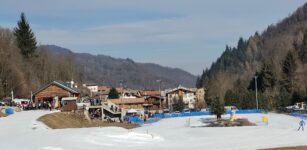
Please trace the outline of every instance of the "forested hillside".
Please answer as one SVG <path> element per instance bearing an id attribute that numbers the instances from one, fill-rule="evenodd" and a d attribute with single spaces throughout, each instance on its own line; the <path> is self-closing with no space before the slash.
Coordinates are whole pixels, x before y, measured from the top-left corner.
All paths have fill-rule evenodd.
<path id="1" fill-rule="evenodd" d="M 196 83 L 198 87 L 204 87 L 208 90 L 206 97 L 209 103 L 215 97 L 220 97 L 224 99 L 225 105 L 235 105 L 241 108 L 255 108 L 255 76 L 257 76 L 257 81 L 259 93 L 260 108 L 270 109 L 274 109 L 289 105 L 298 102 L 303 101 L 307 102 L 307 15 L 307 3 L 291 15 L 278 23 L 274 25 L 270 25 L 266 30 L 261 33 L 257 32 L 247 40 L 240 38 L 236 47 L 227 46 L 222 55 L 208 69 L 204 70 L 203 74 L 199 77 Z"/>
<path id="2" fill-rule="evenodd" d="M 26 57 L 19 51 L 22 51 L 18 47 L 16 42 L 16 38 L 11 30 L 0 28 L 0 93 L 0 98 L 6 96 L 10 96 L 11 91 L 13 90 L 16 97 L 30 97 L 31 91 L 35 90 L 47 82 L 54 80 L 59 80 L 70 81 L 73 75 L 75 81 L 80 83 L 82 80 L 81 75 L 78 71 L 74 64 L 74 59 L 68 56 L 55 57 L 51 57 L 45 49 L 41 48 L 37 48 L 33 56 Z"/>
<path id="3" fill-rule="evenodd" d="M 162 80 L 161 88 L 171 88 L 179 85 L 180 84 L 184 86 L 193 87 L 195 86 L 196 77 L 189 73 L 180 69 L 165 67 L 156 64 L 148 63 L 137 63 L 130 59 L 121 59 L 103 55 L 93 55 L 86 53 L 74 53 L 67 49 L 52 45 L 46 45 L 42 47 L 55 57 L 60 56 L 68 56 L 73 57 L 79 70 L 82 70 L 84 82 L 102 84 L 100 85 L 119 86 L 121 81 L 125 87 L 141 89 L 157 89 L 159 85 L 156 80 Z"/>

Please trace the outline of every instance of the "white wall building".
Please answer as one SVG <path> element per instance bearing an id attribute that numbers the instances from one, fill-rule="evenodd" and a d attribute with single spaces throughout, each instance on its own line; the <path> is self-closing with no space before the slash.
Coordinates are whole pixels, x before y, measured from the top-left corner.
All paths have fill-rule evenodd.
<path id="1" fill-rule="evenodd" d="M 87 87 L 90 91 L 90 92 L 94 93 L 98 92 L 98 85 L 94 84 L 83 84 L 83 86 Z"/>
<path id="2" fill-rule="evenodd" d="M 195 107 L 196 95 L 196 89 L 190 88 L 186 88 L 182 86 L 179 86 L 179 87 L 172 89 L 166 91 L 167 104 L 170 110 L 172 110 L 172 105 L 174 104 L 174 100 L 179 98 L 182 97 L 183 101 L 185 104 L 186 105 L 185 108 L 192 109 L 196 108 Z"/>

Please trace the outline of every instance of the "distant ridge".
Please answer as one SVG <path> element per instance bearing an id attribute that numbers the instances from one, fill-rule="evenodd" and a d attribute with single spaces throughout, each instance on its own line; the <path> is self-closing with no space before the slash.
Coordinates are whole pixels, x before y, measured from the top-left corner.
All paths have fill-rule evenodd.
<path id="1" fill-rule="evenodd" d="M 196 80 L 196 76 L 181 69 L 176 68 L 164 67 L 160 65 L 151 63 L 138 63 L 129 58 L 125 59 L 115 58 L 109 56 L 101 55 L 94 55 L 86 53 L 75 53 L 68 49 L 64 48 L 54 45 L 45 45 L 41 46 L 46 49 L 50 54 L 55 55 L 67 55 L 71 56 L 74 60 L 77 66 L 83 70 L 83 74 L 84 82 L 92 82 L 105 85 L 114 86 L 118 86 L 122 81 L 124 86 L 132 88 L 145 89 L 158 89 L 158 84 L 156 80 L 162 80 L 161 88 L 171 88 L 179 85 L 180 84 L 184 86 L 190 87 L 194 87 Z"/>

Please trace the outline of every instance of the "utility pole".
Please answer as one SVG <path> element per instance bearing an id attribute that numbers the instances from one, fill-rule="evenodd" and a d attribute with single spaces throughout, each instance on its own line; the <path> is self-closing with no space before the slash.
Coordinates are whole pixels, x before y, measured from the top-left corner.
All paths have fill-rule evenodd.
<path id="1" fill-rule="evenodd" d="M 12 89 L 11 94 L 11 98 L 13 102 L 14 99 L 14 93 Z"/>
<path id="2" fill-rule="evenodd" d="M 255 78 L 255 88 L 256 94 L 255 92 L 256 96 L 256 108 L 258 111 L 258 104 L 257 91 L 257 76 L 253 77 Z"/>
<path id="3" fill-rule="evenodd" d="M 33 104 L 33 92 L 31 90 L 31 95 L 30 99 Z"/>
<path id="4" fill-rule="evenodd" d="M 120 98 L 121 104 L 119 105 L 122 110 L 121 106 L 122 108 L 122 99 L 124 91 L 123 84 L 123 80 L 118 81 L 120 82 L 120 86 L 119 91 L 121 87 L 122 89 L 122 93 L 119 94 L 121 95 Z"/>

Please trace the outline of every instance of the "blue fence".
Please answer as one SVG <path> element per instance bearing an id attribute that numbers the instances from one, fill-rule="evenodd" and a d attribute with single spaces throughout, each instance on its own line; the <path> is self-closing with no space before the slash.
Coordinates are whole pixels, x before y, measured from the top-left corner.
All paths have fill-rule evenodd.
<path id="1" fill-rule="evenodd" d="M 210 115 L 210 112 L 206 111 L 202 111 L 198 112 L 191 112 L 175 113 L 166 113 L 154 114 L 154 118 L 165 118 L 180 117 L 193 116 Z M 243 114 L 260 113 L 265 112 L 264 110 L 260 109 L 250 109 L 246 110 L 236 110 L 236 114 Z M 230 114 L 232 113 L 231 110 L 229 110 L 224 113 L 226 114 Z"/>
<path id="2" fill-rule="evenodd" d="M 138 116 L 124 116 L 126 117 L 126 121 L 125 122 L 133 123 L 135 124 L 139 124 L 141 125 L 145 123 L 154 123 L 163 118 L 169 118 L 180 117 L 197 116 L 206 115 L 210 115 L 210 112 L 206 111 L 202 111 L 198 112 L 192 112 L 174 113 L 164 113 L 154 114 L 152 118 L 147 119 L 146 122 L 143 120 Z M 236 114 L 243 114 L 260 113 L 265 112 L 264 110 L 260 109 L 251 109 L 247 110 L 236 110 Z M 233 113 L 229 110 L 230 111 L 226 111 L 225 114 L 229 114 Z"/>
<path id="3" fill-rule="evenodd" d="M 293 112 L 295 113 L 291 113 L 290 115 L 296 117 L 303 118 L 301 119 L 307 120 L 307 115 L 306 114 L 302 114 L 298 112 Z"/>

